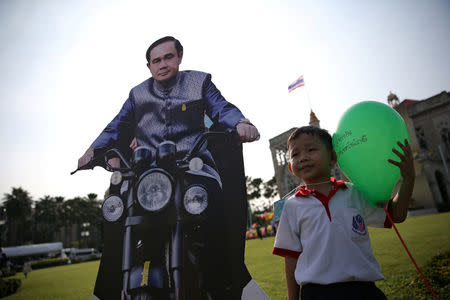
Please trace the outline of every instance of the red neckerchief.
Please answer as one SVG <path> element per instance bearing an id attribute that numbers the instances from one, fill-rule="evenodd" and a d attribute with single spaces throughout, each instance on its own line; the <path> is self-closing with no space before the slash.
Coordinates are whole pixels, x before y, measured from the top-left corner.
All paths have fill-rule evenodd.
<path id="1" fill-rule="evenodd" d="M 304 185 L 297 187 L 297 191 L 295 194 L 296 197 L 305 197 L 311 193 L 316 194 L 316 193 L 320 194 L 322 194 L 314 189 L 306 189 L 308 188 Z M 330 193 L 334 190 L 338 191 L 337 190 L 342 187 L 342 188 L 346 189 L 347 187 L 344 181 L 340 180 L 336 180 L 334 177 L 330 177 L 330 180 L 332 184 L 333 182 L 333 186 L 330 192 Z"/>

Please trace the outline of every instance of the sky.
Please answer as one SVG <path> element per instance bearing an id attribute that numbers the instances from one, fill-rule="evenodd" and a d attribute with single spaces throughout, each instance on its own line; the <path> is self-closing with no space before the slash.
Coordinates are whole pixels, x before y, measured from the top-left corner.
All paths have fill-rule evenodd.
<path id="1" fill-rule="evenodd" d="M 154 40 L 167 35 L 176 36 L 185 47 L 181 70 L 198 70 L 211 73 L 213 81 L 228 101 L 236 105 L 257 127 L 262 135 L 259 141 L 243 146 L 246 175 L 267 180 L 275 175 L 268 140 L 291 128 L 308 124 L 310 109 L 314 111 L 322 127 L 334 133 L 340 118 L 347 109 L 360 101 L 373 100 L 385 103 L 390 90 L 401 99 L 422 100 L 444 91 L 450 91 L 450 2 L 445 0 L 315 1 L 292 0 L 266 1 L 262 0 L 234 1 L 117 1 L 1 0 L 0 7 L 0 155 L 1 166 L 0 191 L 2 197 L 14 187 L 23 187 L 36 201 L 46 195 L 70 198 L 95 193 L 102 197 L 109 183 L 110 174 L 101 168 L 70 175 L 77 165 L 77 160 L 120 109 L 131 88 L 151 76 L 146 66 L 145 51 Z M 306 84 L 289 94 L 287 86 L 303 74 Z"/>

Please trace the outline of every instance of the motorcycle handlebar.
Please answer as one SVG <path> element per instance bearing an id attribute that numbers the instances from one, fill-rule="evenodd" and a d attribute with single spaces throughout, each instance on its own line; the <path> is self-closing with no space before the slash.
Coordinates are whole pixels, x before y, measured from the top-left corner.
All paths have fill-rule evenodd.
<path id="1" fill-rule="evenodd" d="M 224 136 L 227 138 L 233 138 L 237 140 L 238 142 L 239 138 L 236 131 L 231 129 L 229 129 L 225 131 L 208 131 L 199 136 L 194 143 L 194 145 L 191 149 L 182 160 L 183 161 L 188 161 L 203 148 L 206 148 L 207 146 L 206 142 L 209 137 L 218 136 Z"/>
<path id="2" fill-rule="evenodd" d="M 80 167 L 79 167 L 75 170 L 70 173 L 70 175 L 72 175 L 79 171 L 83 170 L 87 170 L 92 169 L 96 166 L 100 166 L 101 165 L 98 158 L 94 157 L 88 162 L 88 163 Z"/>
<path id="3" fill-rule="evenodd" d="M 116 154 L 119 159 L 124 163 L 125 167 L 124 169 L 129 170 L 132 168 L 129 162 L 127 161 L 119 150 L 115 148 L 114 148 L 107 151 L 104 156 L 105 158 L 105 164 L 108 169 L 114 171 L 122 168 L 113 168 L 109 163 L 109 159 L 112 158 L 117 157 L 115 156 L 110 154 Z"/>
<path id="4" fill-rule="evenodd" d="M 132 168 L 130 165 L 129 161 L 125 159 L 123 155 L 119 149 L 114 148 L 107 151 L 102 155 L 98 154 L 93 157 L 87 164 L 78 168 L 70 173 L 72 175 L 81 170 L 85 170 L 92 169 L 97 166 L 100 166 L 104 168 L 108 171 L 128 171 Z M 188 161 L 199 152 L 204 148 L 208 147 L 207 146 L 206 142 L 209 137 L 216 136 L 224 136 L 233 139 L 237 142 L 239 142 L 239 138 L 236 130 L 230 129 L 223 131 L 209 131 L 205 132 L 198 137 L 195 142 L 193 147 L 191 149 L 181 161 Z M 124 168 L 114 168 L 110 165 L 108 161 L 113 157 L 117 157 L 123 162 L 126 167 Z M 102 163 L 101 157 L 104 156 L 104 163 Z"/>

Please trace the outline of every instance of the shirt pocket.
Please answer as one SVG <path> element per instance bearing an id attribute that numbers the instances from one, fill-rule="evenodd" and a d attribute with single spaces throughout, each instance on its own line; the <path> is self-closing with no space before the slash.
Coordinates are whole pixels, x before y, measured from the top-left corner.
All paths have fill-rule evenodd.
<path id="1" fill-rule="evenodd" d="M 205 103 L 203 99 L 195 99 L 197 100 L 180 101 L 174 105 L 173 114 L 175 118 L 176 122 L 186 124 L 186 126 L 196 128 L 199 126 L 204 126 L 204 119 Z"/>

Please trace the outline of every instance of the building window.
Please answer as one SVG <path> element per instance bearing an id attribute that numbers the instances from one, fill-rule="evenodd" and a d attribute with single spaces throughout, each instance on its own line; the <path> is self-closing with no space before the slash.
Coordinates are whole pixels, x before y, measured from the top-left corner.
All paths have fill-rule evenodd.
<path id="1" fill-rule="evenodd" d="M 448 128 L 442 128 L 440 132 L 442 141 L 444 142 L 444 146 L 447 152 L 447 156 L 448 155 L 450 154 L 450 130 L 449 132 Z"/>
<path id="2" fill-rule="evenodd" d="M 419 145 L 422 150 L 426 150 L 428 149 L 425 137 L 425 134 L 423 128 L 419 127 L 416 127 L 415 129 L 418 140 Z"/>
<path id="3" fill-rule="evenodd" d="M 445 183 L 445 179 L 443 175 L 440 171 L 436 171 L 435 173 L 435 177 L 438 184 L 439 189 L 441 194 L 442 199 L 444 203 L 449 203 L 449 197 L 447 192 L 447 188 Z"/>
<path id="4" fill-rule="evenodd" d="M 282 166 L 286 164 L 287 163 L 286 156 L 286 152 L 282 150 L 278 149 L 276 149 L 276 158 L 278 166 Z"/>

